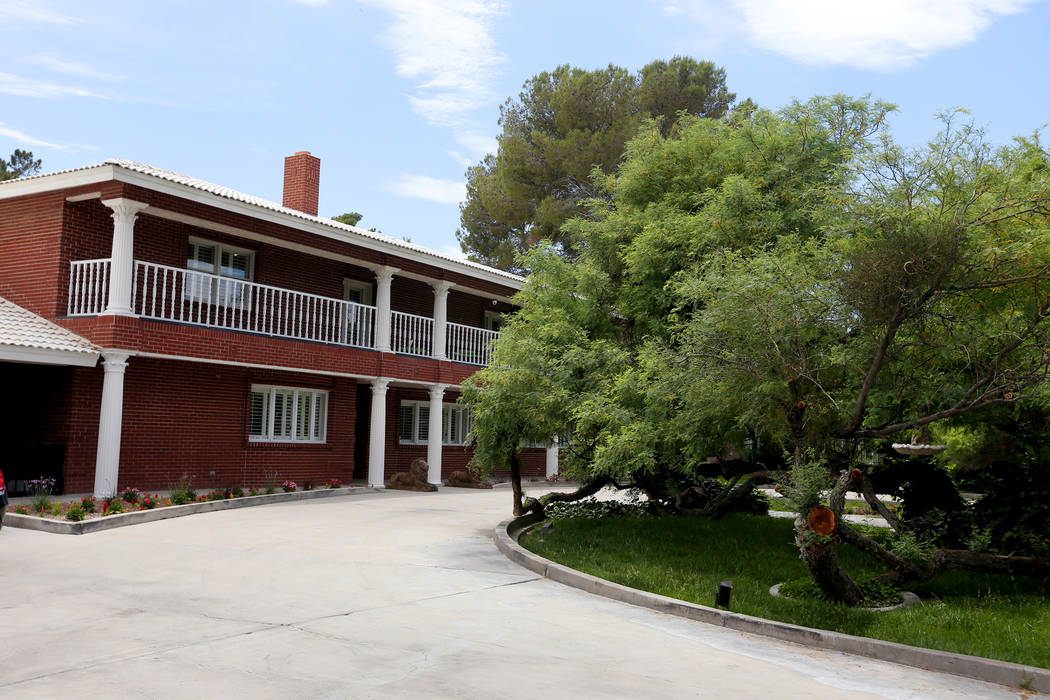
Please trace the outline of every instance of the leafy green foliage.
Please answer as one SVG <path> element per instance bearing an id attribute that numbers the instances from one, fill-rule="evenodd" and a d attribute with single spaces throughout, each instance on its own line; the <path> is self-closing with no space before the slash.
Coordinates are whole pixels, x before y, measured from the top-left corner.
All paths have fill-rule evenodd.
<path id="1" fill-rule="evenodd" d="M 489 367 L 475 375 L 463 398 L 475 411 L 476 458 L 487 468 L 503 465 L 521 441 L 546 441 L 553 435 L 562 436 L 569 475 L 583 479 L 600 473 L 622 481 L 671 472 L 692 474 L 732 441 L 742 449 L 750 421 L 725 404 L 750 400 L 738 387 L 696 382 L 679 362 L 678 350 L 697 304 L 683 302 L 683 289 L 694 289 L 698 273 L 733 254 L 734 247 L 760 253 L 788 224 L 799 233 L 794 240 L 815 239 L 819 229 L 813 213 L 853 152 L 867 148 L 890 107 L 881 103 L 837 97 L 793 105 L 777 114 L 764 109 L 717 119 L 683 116 L 665 139 L 658 122 L 649 122 L 628 146 L 626 159 L 615 176 L 597 175 L 594 185 L 602 195 L 591 202 L 591 217 L 571 221 L 563 227 L 579 254 L 569 265 L 552 246 L 539 246 L 521 260 L 533 272 L 515 301 L 521 308 L 502 331 Z M 758 391 L 771 396 L 780 389 L 772 380 Z M 752 445 L 772 442 L 765 433 L 753 436 Z"/>
<path id="2" fill-rule="evenodd" d="M 348 212 L 331 218 L 334 220 L 351 226 L 356 226 L 363 217 L 362 213 L 354 212 Z"/>
<path id="3" fill-rule="evenodd" d="M 620 517 L 652 517 L 671 513 L 667 507 L 656 501 L 625 502 L 615 501 L 586 500 L 574 502 L 555 502 L 548 505 L 543 513 L 551 520 L 560 520 L 570 518 L 596 519 L 615 516 Z"/>
<path id="4" fill-rule="evenodd" d="M 461 229 L 456 233 L 463 249 L 472 259 L 503 269 L 523 269 L 515 255 L 547 240 L 572 255 L 574 242 L 560 230 L 564 221 L 580 213 L 582 201 L 599 194 L 592 181 L 592 171 L 612 173 L 623 155 L 625 146 L 644 119 L 655 116 L 666 133 L 681 112 L 715 118 L 723 116 L 736 97 L 725 89 L 725 71 L 710 63 L 679 56 L 667 61 L 654 61 L 635 74 L 615 66 L 589 71 L 564 65 L 527 80 L 517 100 L 509 100 L 501 107 L 499 151 L 467 170 L 467 199 L 461 206 Z"/>
<path id="5" fill-rule="evenodd" d="M 858 582 L 863 593 L 863 600 L 859 607 L 868 608 L 887 607 L 897 605 L 903 602 L 903 597 L 890 585 L 874 580 Z M 779 589 L 779 594 L 787 598 L 796 599 L 827 600 L 826 596 L 814 583 L 811 578 L 806 577 L 784 582 Z"/>
<path id="6" fill-rule="evenodd" d="M 8 161 L 0 158 L 0 181 L 20 178 L 35 175 L 41 171 L 42 159 L 34 159 L 32 152 L 26 151 L 19 149 L 15 149 Z"/>

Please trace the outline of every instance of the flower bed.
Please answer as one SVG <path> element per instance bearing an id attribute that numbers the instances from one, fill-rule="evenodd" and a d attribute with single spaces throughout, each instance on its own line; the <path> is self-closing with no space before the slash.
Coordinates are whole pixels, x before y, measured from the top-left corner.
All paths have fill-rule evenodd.
<path id="1" fill-rule="evenodd" d="M 247 488 L 235 487 L 216 489 L 200 494 L 184 479 L 167 495 L 145 493 L 135 487 L 125 487 L 115 496 L 109 499 L 97 499 L 93 496 L 85 496 L 81 499 L 68 501 L 50 500 L 50 491 L 55 482 L 43 478 L 31 482 L 33 501 L 31 505 L 21 504 L 11 506 L 7 511 L 12 514 L 38 517 L 43 519 L 75 522 L 98 519 L 121 514 L 189 504 L 233 499 L 278 493 L 278 487 L 271 484 L 261 488 Z M 338 477 L 324 481 L 324 489 L 334 489 L 343 488 L 343 482 Z M 285 493 L 297 491 L 297 483 L 285 480 L 279 487 Z M 304 491 L 314 490 L 309 482 L 304 485 Z"/>

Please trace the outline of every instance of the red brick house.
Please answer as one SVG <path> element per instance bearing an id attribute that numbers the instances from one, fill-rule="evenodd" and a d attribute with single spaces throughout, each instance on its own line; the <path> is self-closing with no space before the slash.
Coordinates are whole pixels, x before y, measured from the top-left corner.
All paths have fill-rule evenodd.
<path id="1" fill-rule="evenodd" d="M 3 467 L 10 481 L 52 471 L 66 492 L 93 491 L 102 497 L 126 485 L 162 490 L 187 475 L 200 487 L 260 484 L 271 477 L 317 483 L 335 477 L 378 485 L 418 457 L 427 458 L 433 483 L 469 461 L 469 413 L 456 403 L 459 384 L 486 363 L 501 315 L 512 310 L 510 298 L 524 282 L 520 277 L 317 216 L 319 160 L 304 151 L 286 158 L 283 206 L 166 170 L 117 159 L 73 170 L 0 183 L 0 378 L 8 393 L 0 421 L 12 430 Z M 527 473 L 539 476 L 557 455 L 541 448 L 524 451 Z"/>

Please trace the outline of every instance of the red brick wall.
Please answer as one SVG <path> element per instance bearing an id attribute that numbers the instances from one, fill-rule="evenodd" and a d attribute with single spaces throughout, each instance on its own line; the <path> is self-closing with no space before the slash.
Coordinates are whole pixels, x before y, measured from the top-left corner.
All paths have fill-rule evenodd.
<path id="1" fill-rule="evenodd" d="M 335 476 L 349 483 L 353 473 L 357 383 L 348 379 L 145 358 L 130 357 L 125 375 L 124 412 L 119 485 L 152 490 L 167 489 L 187 475 L 198 488 L 261 485 L 274 471 L 282 479 L 319 484 Z M 322 445 L 249 442 L 247 420 L 248 396 L 252 383 L 329 390 L 327 441 Z M 68 414 L 60 421 L 66 434 L 54 436 L 66 442 L 65 492 L 90 492 L 93 488 L 103 370 L 99 367 L 73 369 L 68 400 Z M 399 471 L 407 471 L 414 458 L 426 458 L 426 446 L 399 444 L 400 401 L 428 399 L 427 391 L 392 387 L 387 394 L 386 478 Z M 442 476 L 466 467 L 470 457 L 470 447 L 447 446 L 443 449 Z M 531 449 L 523 452 L 524 476 L 544 476 L 545 450 Z M 455 394 L 449 391 L 445 399 L 451 401 Z M 507 476 L 505 469 L 495 475 Z"/>
<path id="2" fill-rule="evenodd" d="M 52 318 L 60 312 L 65 313 L 68 284 L 68 266 L 64 266 L 61 254 L 61 235 L 63 216 L 64 192 L 42 194 L 13 199 L 0 200 L 0 295 L 39 314 Z"/>
<path id="3" fill-rule="evenodd" d="M 132 357 L 125 374 L 124 410 L 119 485 L 155 490 L 168 488 L 186 475 L 197 488 L 262 485 L 269 474 L 277 473 L 280 479 L 319 484 L 335 476 L 349 483 L 353 469 L 353 459 L 356 382 L 344 379 Z M 248 440 L 247 411 L 249 393 L 252 383 L 328 390 L 327 440 L 325 444 L 254 443 Z M 102 369 L 76 369 L 71 405 L 65 469 L 67 492 L 88 492 L 93 488 Z"/>

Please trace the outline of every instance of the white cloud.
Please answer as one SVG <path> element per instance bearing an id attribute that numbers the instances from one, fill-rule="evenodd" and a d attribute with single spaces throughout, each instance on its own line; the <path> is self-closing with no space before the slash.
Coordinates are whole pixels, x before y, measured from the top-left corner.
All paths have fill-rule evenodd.
<path id="1" fill-rule="evenodd" d="M 86 89 L 75 86 L 68 86 L 28 79 L 9 73 L 0 72 L 0 94 L 6 94 L 23 97 L 54 98 L 69 96 L 82 97 L 90 97 L 106 99 L 113 99 Z"/>
<path id="2" fill-rule="evenodd" d="M 315 7 L 319 7 L 324 5 L 329 4 L 330 0 L 292 0 L 293 3 L 307 5 Z"/>
<path id="3" fill-rule="evenodd" d="M 47 9 L 46 3 L 35 0 L 0 0 L 0 21 L 18 21 L 57 24 L 72 24 L 80 21 L 76 17 Z"/>
<path id="4" fill-rule="evenodd" d="M 20 145 L 25 145 L 50 148 L 66 151 L 81 149 L 97 150 L 96 147 L 79 144 L 60 144 L 47 141 L 31 136 L 25 133 L 0 123 L 0 137 L 5 137 L 17 142 Z"/>
<path id="5" fill-rule="evenodd" d="M 402 197 L 418 199 L 444 204 L 457 204 L 466 199 L 466 187 L 464 182 L 435 178 L 423 175 L 402 174 L 396 181 L 385 183 L 382 188 Z"/>
<path id="6" fill-rule="evenodd" d="M 906 68 L 935 53 L 971 42 L 998 17 L 1023 11 L 1032 0 L 882 0 L 878 2 L 853 0 L 730 0 L 737 16 L 728 22 L 757 47 L 785 55 L 799 62 L 820 65 L 844 65 L 865 69 L 888 70 Z M 673 16 L 684 13 L 698 24 L 711 24 L 710 11 L 718 11 L 718 3 L 711 0 L 662 0 L 664 13 Z"/>
<path id="7" fill-rule="evenodd" d="M 445 151 L 452 159 L 460 165 L 465 168 L 469 167 L 475 164 L 475 161 L 470 158 L 465 156 L 461 152 L 450 149 Z"/>
<path id="8" fill-rule="evenodd" d="M 498 142 L 496 138 L 489 133 L 484 132 L 477 129 L 466 129 L 459 131 L 456 135 L 456 141 L 474 155 L 475 162 L 479 161 L 485 154 L 497 152 Z"/>
<path id="9" fill-rule="evenodd" d="M 492 104 L 499 97 L 493 93 L 492 83 L 496 70 L 507 58 L 497 50 L 492 26 L 505 4 L 502 0 L 363 0 L 368 4 L 388 12 L 393 20 L 382 39 L 396 56 L 396 75 L 415 81 L 415 90 L 408 98 L 414 111 L 433 125 L 459 130 L 476 130 L 477 123 L 472 113 L 479 108 Z"/>
<path id="10" fill-rule="evenodd" d="M 22 63 L 39 66 L 49 71 L 74 76 L 110 82 L 118 82 L 125 79 L 122 76 L 98 70 L 84 63 L 65 59 L 55 52 L 38 53 L 20 60 Z"/>

